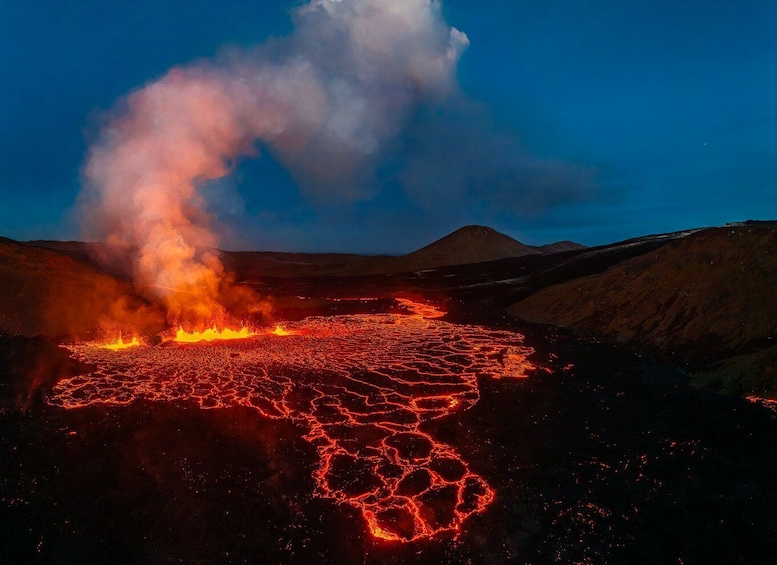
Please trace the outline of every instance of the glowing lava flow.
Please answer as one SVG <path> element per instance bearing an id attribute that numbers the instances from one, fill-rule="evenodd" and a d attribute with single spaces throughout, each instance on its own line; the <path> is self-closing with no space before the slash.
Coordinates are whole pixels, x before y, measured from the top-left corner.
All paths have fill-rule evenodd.
<path id="1" fill-rule="evenodd" d="M 143 345 L 141 341 L 137 337 L 133 337 L 129 342 L 124 342 L 122 337 L 121 336 L 115 341 L 110 343 L 106 343 L 98 344 L 98 347 L 105 349 L 116 351 L 118 350 L 122 350 Z"/>
<path id="2" fill-rule="evenodd" d="M 414 541 L 447 532 L 458 534 L 466 518 L 485 509 L 494 498 L 494 491 L 470 466 L 455 448 L 439 441 L 424 430 L 424 423 L 473 406 L 479 399 L 477 377 L 523 377 L 533 366 L 525 359 L 531 352 L 520 334 L 440 321 L 441 311 L 417 303 L 401 301 L 413 314 L 372 314 L 314 317 L 285 324 L 291 335 L 279 339 L 269 332 L 241 340 L 162 347 L 140 347 L 112 353 L 80 344 L 69 347 L 76 358 L 97 367 L 93 373 L 60 380 L 48 402 L 70 409 L 96 404 L 123 405 L 140 398 L 161 401 L 193 401 L 202 408 L 250 407 L 270 418 L 287 418 L 307 427 L 305 438 L 315 446 L 320 460 L 315 472 L 316 495 L 351 505 L 361 512 L 373 537 L 387 540 Z"/>
<path id="3" fill-rule="evenodd" d="M 246 327 L 243 327 L 239 330 L 234 330 L 227 328 L 219 330 L 215 327 L 201 331 L 187 332 L 179 327 L 173 340 L 180 343 L 195 343 L 203 341 L 229 340 L 244 339 L 256 335 Z"/>
<path id="4" fill-rule="evenodd" d="M 294 332 L 291 331 L 277 324 L 271 333 L 274 335 L 279 336 L 285 336 L 294 335 Z"/>

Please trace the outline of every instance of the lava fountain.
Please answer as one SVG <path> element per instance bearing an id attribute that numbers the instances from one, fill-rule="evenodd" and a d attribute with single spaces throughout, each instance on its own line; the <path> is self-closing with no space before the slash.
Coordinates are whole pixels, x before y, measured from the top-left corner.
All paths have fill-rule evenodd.
<path id="1" fill-rule="evenodd" d="M 227 328 L 220 330 L 214 326 L 203 331 L 194 331 L 188 332 L 181 328 L 178 329 L 173 340 L 179 343 L 195 343 L 203 341 L 218 341 L 240 339 L 244 339 L 256 334 L 248 328 L 244 326 L 237 330 Z"/>
<path id="2" fill-rule="evenodd" d="M 402 300 L 410 314 L 389 313 L 312 317 L 284 324 L 283 336 L 269 330 L 236 340 L 144 346 L 112 351 L 83 344 L 69 346 L 74 357 L 96 368 L 90 373 L 58 381 L 48 402 L 71 410 L 92 405 L 126 405 L 140 399 L 164 402 L 187 401 L 205 409 L 250 407 L 266 418 L 285 418 L 305 427 L 305 439 L 314 445 L 319 458 L 314 473 L 317 495 L 359 510 L 371 535 L 376 539 L 406 542 L 432 538 L 446 532 L 457 536 L 470 516 L 484 511 L 494 498 L 494 490 L 457 449 L 424 430 L 427 422 L 470 408 L 479 400 L 478 378 L 524 377 L 534 366 L 526 359 L 532 352 L 517 333 L 442 321 L 443 312 L 424 304 Z"/>

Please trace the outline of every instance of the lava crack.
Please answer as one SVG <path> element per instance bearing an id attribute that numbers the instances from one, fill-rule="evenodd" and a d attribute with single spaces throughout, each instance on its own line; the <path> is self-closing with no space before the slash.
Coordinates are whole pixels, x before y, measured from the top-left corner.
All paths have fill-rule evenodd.
<path id="1" fill-rule="evenodd" d="M 316 495 L 348 504 L 361 511 L 372 535 L 380 539 L 406 541 L 430 538 L 444 532 L 458 533 L 468 517 L 487 508 L 495 494 L 484 478 L 475 473 L 457 450 L 422 431 L 422 423 L 473 406 L 479 399 L 477 377 L 523 377 L 533 366 L 526 360 L 532 349 L 523 345 L 523 335 L 504 331 L 495 332 L 475 325 L 456 325 L 440 320 L 442 311 L 403 299 L 410 314 L 368 314 L 310 318 L 284 324 L 285 335 L 259 334 L 243 340 L 157 347 L 140 346 L 114 351 L 82 344 L 69 346 L 74 357 L 97 368 L 91 373 L 58 381 L 48 402 L 69 409 L 97 404 L 124 405 L 138 399 L 193 402 L 203 409 L 250 406 L 267 418 L 287 418 L 307 427 L 305 439 L 315 446 L 320 459 L 315 471 Z"/>

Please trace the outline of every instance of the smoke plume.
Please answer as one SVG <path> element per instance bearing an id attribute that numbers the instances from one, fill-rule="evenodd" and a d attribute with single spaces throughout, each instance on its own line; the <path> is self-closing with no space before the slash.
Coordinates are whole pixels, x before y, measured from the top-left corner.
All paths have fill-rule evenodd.
<path id="1" fill-rule="evenodd" d="M 229 316 L 224 306 L 224 268 L 212 249 L 219 245 L 215 218 L 204 197 L 208 184 L 230 174 L 239 158 L 255 155 L 259 147 L 268 148 L 306 190 L 322 192 L 347 188 L 359 196 L 357 188 L 375 166 L 383 146 L 395 138 L 418 103 L 443 99 L 456 90 L 455 67 L 468 42 L 466 35 L 444 23 L 439 2 L 426 0 L 314 0 L 292 12 L 296 30 L 289 36 L 254 49 L 227 51 L 215 59 L 172 69 L 162 77 L 132 93 L 119 103 L 89 153 L 85 169 L 86 184 L 83 197 L 88 234 L 131 251 L 134 281 L 142 293 L 166 306 L 169 322 L 195 328 L 228 322 Z"/>

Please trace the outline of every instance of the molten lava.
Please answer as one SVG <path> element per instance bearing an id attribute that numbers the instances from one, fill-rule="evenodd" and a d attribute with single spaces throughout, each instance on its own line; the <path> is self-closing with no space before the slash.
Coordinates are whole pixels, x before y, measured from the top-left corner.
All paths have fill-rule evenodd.
<path id="1" fill-rule="evenodd" d="M 381 540 L 412 541 L 431 538 L 445 532 L 458 536 L 467 518 L 486 509 L 496 494 L 457 449 L 429 434 L 427 422 L 472 407 L 479 399 L 478 378 L 523 377 L 533 366 L 526 358 L 533 350 L 523 345 L 522 334 L 442 321 L 442 311 L 403 299 L 402 306 L 412 314 L 368 314 L 310 318 L 284 324 L 289 336 L 278 340 L 274 332 L 258 333 L 245 339 L 163 347 L 141 347 L 113 353 L 79 344 L 69 347 L 74 357 L 95 367 L 94 372 L 59 381 L 49 402 L 70 409 L 98 404 L 125 405 L 139 399 L 158 401 L 189 401 L 204 409 L 249 406 L 265 417 L 289 419 L 306 429 L 304 438 L 315 447 L 319 460 L 314 472 L 316 494 L 359 510 L 371 535 Z"/>
<path id="2" fill-rule="evenodd" d="M 180 343 L 195 343 L 203 341 L 230 340 L 241 339 L 246 339 L 256 334 L 245 326 L 238 330 L 227 328 L 218 330 L 215 326 L 200 332 L 198 331 L 187 332 L 181 328 L 178 329 L 173 340 Z"/>
<path id="3" fill-rule="evenodd" d="M 294 332 L 291 331 L 282 326 L 278 325 L 277 324 L 271 333 L 274 335 L 279 336 L 285 336 L 294 335 Z"/>
<path id="4" fill-rule="evenodd" d="M 396 301 L 412 313 L 419 317 L 427 319 L 433 319 L 443 317 L 446 313 L 433 305 L 417 302 L 407 299 L 401 298 L 397 298 Z"/>
<path id="5" fill-rule="evenodd" d="M 119 336 L 117 340 L 113 342 L 100 344 L 97 346 L 103 349 L 114 350 L 122 350 L 143 345 L 143 343 L 137 337 L 133 337 L 130 341 L 124 343 L 122 336 Z"/>

